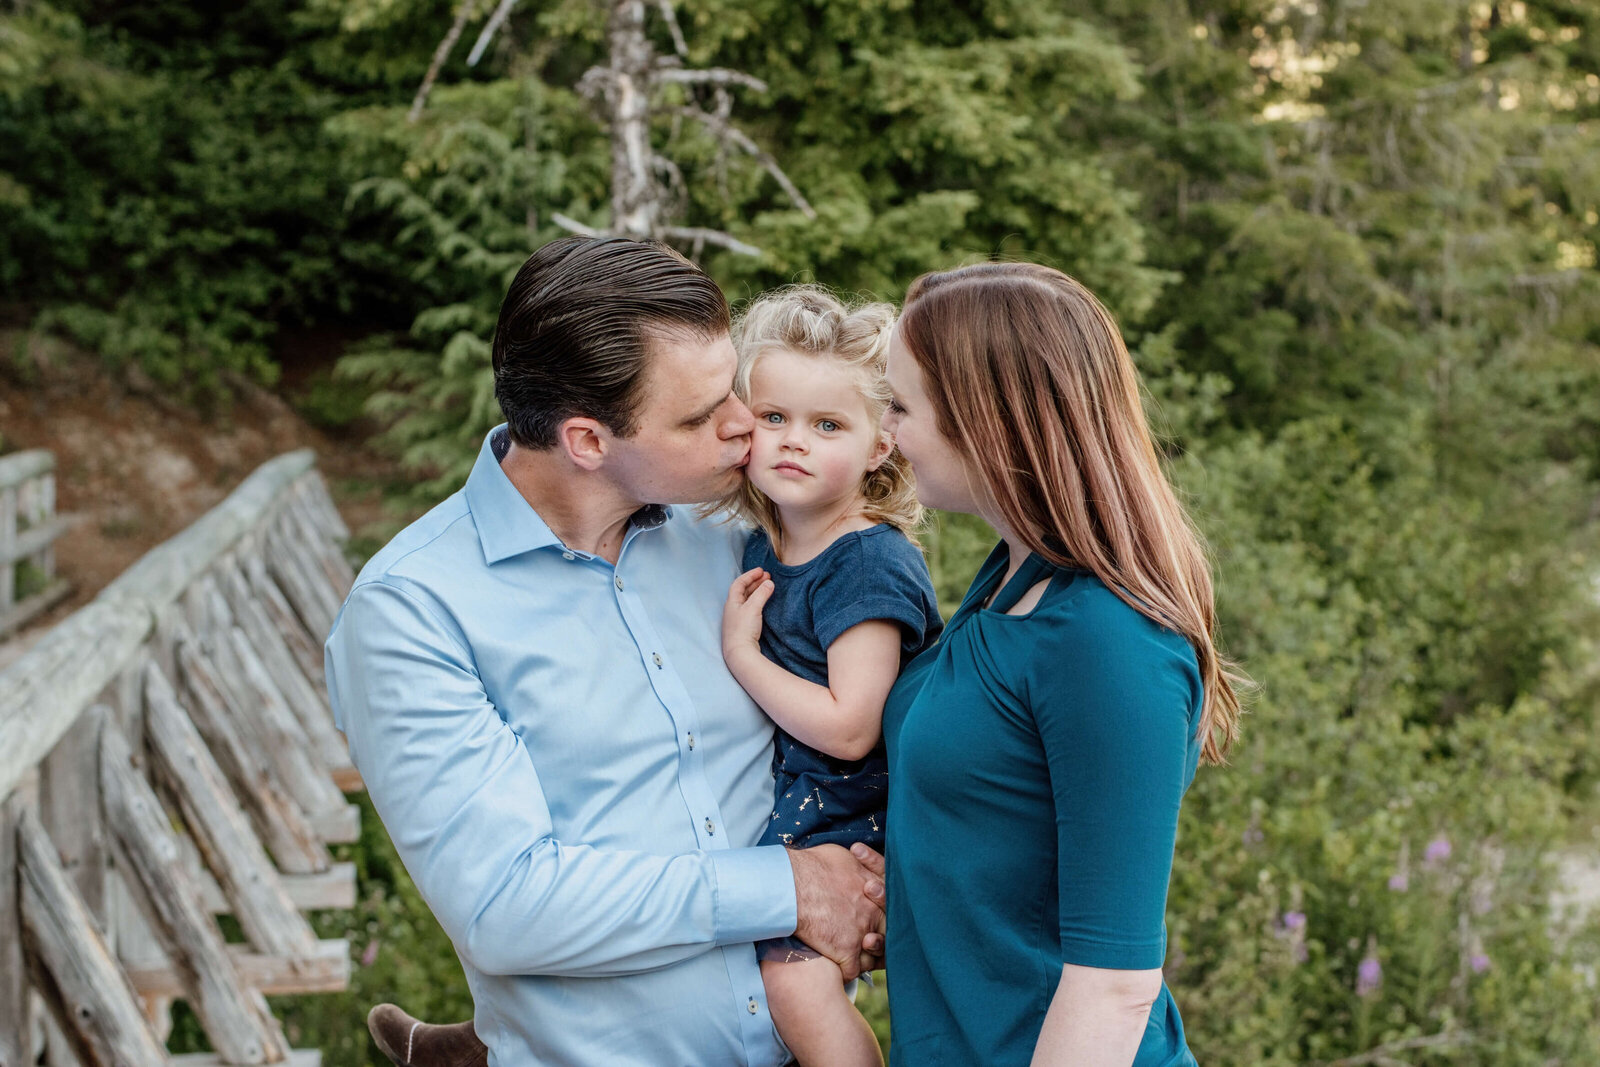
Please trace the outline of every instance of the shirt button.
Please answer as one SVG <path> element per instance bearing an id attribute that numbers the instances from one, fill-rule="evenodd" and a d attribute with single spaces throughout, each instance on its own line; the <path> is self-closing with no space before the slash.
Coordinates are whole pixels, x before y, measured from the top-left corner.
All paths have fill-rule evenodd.
<path id="1" fill-rule="evenodd" d="M 708 835 L 714 835 L 715 830 L 713 821 L 708 817 L 704 822 L 705 829 Z"/>
<path id="2" fill-rule="evenodd" d="M 563 558 L 568 561 L 573 561 L 576 557 L 572 552 L 568 551 L 564 551 L 562 554 Z"/>
<path id="3" fill-rule="evenodd" d="M 692 751 L 695 747 L 695 740 L 692 732 L 687 734 L 687 740 L 688 748 Z"/>
<path id="4" fill-rule="evenodd" d="M 655 665 L 659 668 L 663 666 L 663 657 L 658 653 L 653 653 L 652 658 Z"/>
<path id="5" fill-rule="evenodd" d="M 758 1004 L 755 998 L 751 997 L 748 1002 L 747 1007 L 750 1014 L 757 1014 L 759 1010 Z"/>
<path id="6" fill-rule="evenodd" d="M 624 582 L 620 575 L 617 575 L 614 580 L 616 589 L 621 592 L 624 588 Z"/>

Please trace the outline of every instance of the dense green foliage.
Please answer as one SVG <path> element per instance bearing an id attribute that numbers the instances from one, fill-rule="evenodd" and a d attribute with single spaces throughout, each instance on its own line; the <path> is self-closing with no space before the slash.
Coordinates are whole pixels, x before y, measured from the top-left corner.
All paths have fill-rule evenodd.
<path id="1" fill-rule="evenodd" d="M 1566 927 L 1550 912 L 1551 855 L 1579 840 L 1600 782 L 1594 594 L 1600 448 L 1600 9 L 1580 1 L 1092 0 L 1057 6 L 1014 0 L 680 0 L 691 63 L 736 66 L 768 81 L 768 94 L 741 91 L 734 113 L 818 208 L 808 221 L 759 168 L 664 120 L 658 134 L 686 175 L 685 221 L 725 228 L 766 251 L 760 260 L 709 251 L 704 261 L 735 298 L 799 277 L 895 299 L 918 272 L 993 253 L 1046 260 L 1086 280 L 1122 319 L 1179 484 L 1216 551 L 1223 642 L 1261 684 L 1231 766 L 1202 770 L 1186 802 L 1172 884 L 1168 973 L 1200 1062 L 1261 1066 L 1324 1062 L 1387 1047 L 1398 1062 L 1496 1065 L 1594 1062 L 1600 1055 L 1600 1018 L 1583 974 L 1600 960 L 1593 931 Z M 458 485 L 485 430 L 498 420 L 487 371 L 488 336 L 507 277 L 531 250 L 559 233 L 552 212 L 604 226 L 608 199 L 606 137 L 571 86 L 603 49 L 603 20 L 585 0 L 527 0 L 483 65 L 469 72 L 458 48 L 418 123 L 405 114 L 451 9 L 432 0 L 255 0 L 236 21 L 189 16 L 176 38 L 119 4 L 30 4 L 0 23 L 0 278 L 14 297 L 119 358 L 200 388 L 225 369 L 259 369 L 274 328 L 309 318 L 410 326 L 374 336 L 343 363 L 345 382 L 373 392 L 368 410 L 417 473 L 417 500 L 434 500 Z M 361 1010 L 383 996 L 442 1017 L 468 1008 L 449 949 L 377 833 L 363 845 L 361 909 L 323 921 L 375 953 L 348 995 L 285 1005 L 298 1042 L 321 1044 L 335 1065 L 362 1062 Z M 943 603 L 953 607 L 988 543 L 975 522 L 945 516 L 929 547 Z"/>

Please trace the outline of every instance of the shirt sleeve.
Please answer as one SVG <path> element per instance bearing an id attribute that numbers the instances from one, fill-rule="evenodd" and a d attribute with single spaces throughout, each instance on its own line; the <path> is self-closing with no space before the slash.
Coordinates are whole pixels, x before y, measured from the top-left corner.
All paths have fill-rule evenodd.
<path id="1" fill-rule="evenodd" d="M 883 620 L 898 623 L 904 631 L 902 645 L 908 652 L 917 649 L 933 620 L 928 617 L 934 594 L 926 565 L 917 547 L 898 534 L 883 534 L 876 538 L 859 540 L 817 583 L 812 594 L 812 617 L 817 640 L 824 651 L 847 630 L 864 621 Z"/>
<path id="2" fill-rule="evenodd" d="M 1196 707 L 1199 683 L 1192 653 L 1183 638 L 1165 631 L 1103 590 L 1035 647 L 1027 694 L 1046 757 L 1056 813 L 1061 952 L 1065 964 L 1131 970 L 1161 967 L 1165 953 L 1165 908 L 1181 802 L 1191 771 L 1188 754 L 1192 707 Z"/>
<path id="3" fill-rule="evenodd" d="M 463 959 L 485 974 L 612 976 L 659 968 L 716 947 L 793 933 L 797 921 L 790 861 L 780 846 L 665 855 L 603 849 L 557 840 L 534 760 L 488 697 L 460 634 L 424 597 L 381 579 L 353 589 L 324 648 L 329 696 L 370 796 L 413 880 Z"/>

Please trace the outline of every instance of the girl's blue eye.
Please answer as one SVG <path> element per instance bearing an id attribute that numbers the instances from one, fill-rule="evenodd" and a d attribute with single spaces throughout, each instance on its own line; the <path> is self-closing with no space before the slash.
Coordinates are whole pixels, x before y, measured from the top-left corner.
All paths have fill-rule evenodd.
<path id="1" fill-rule="evenodd" d="M 775 425 L 781 424 L 783 418 L 782 414 L 775 413 L 769 413 L 763 416 L 763 420 L 770 424 Z"/>
<path id="2" fill-rule="evenodd" d="M 820 420 L 818 424 L 821 429 L 825 432 L 835 432 L 838 428 L 838 424 L 830 420 Z"/>

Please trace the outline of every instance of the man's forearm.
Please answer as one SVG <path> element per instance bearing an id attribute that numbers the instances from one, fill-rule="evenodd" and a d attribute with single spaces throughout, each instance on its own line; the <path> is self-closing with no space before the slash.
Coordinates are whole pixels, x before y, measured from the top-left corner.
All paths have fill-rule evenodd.
<path id="1" fill-rule="evenodd" d="M 466 961 L 482 973 L 605 977 L 656 969 L 720 946 L 791 934 L 796 924 L 794 883 L 786 851 L 778 847 L 735 849 L 665 857 L 642 853 L 607 851 L 547 842 L 513 858 L 507 880 L 486 899 L 467 891 L 458 880 L 447 880 L 445 896 L 482 899 L 484 905 L 470 916 L 443 901 L 443 910 L 454 912 L 449 922 L 434 908 Z"/>

